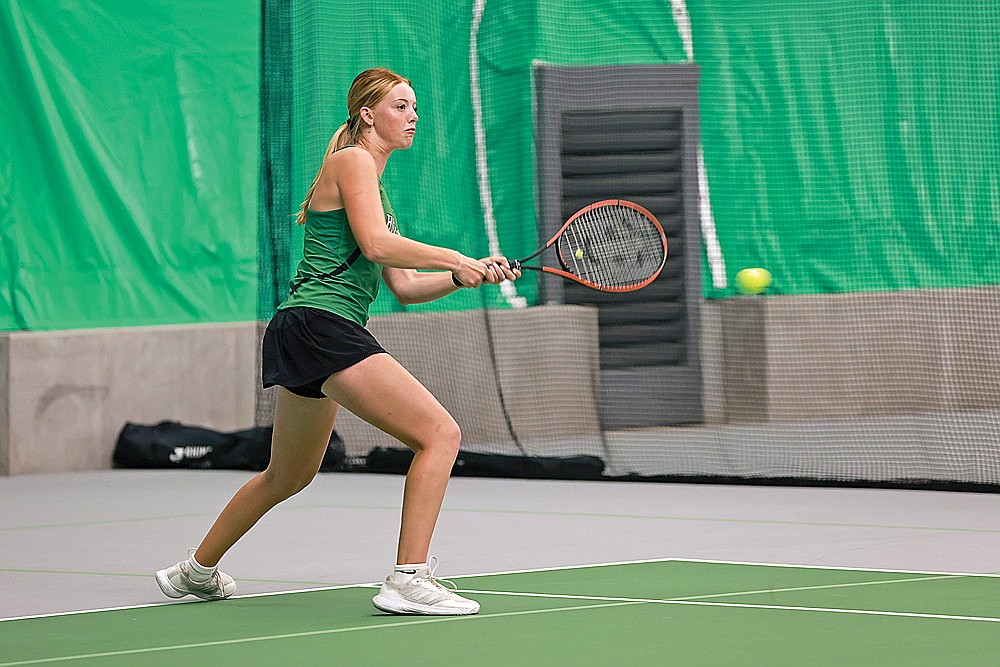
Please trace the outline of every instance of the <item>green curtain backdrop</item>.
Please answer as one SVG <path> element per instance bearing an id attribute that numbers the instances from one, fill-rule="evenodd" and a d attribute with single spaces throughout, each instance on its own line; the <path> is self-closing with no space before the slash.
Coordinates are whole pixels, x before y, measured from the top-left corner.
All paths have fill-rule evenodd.
<path id="1" fill-rule="evenodd" d="M 286 19 L 290 33 L 261 43 L 261 5 L 255 1 L 10 0 L 0 4 L 0 157 L 0 329 L 43 329 L 244 320 L 266 315 L 283 288 L 270 274 L 291 270 L 302 237 L 291 221 L 331 134 L 345 117 L 344 98 L 352 77 L 365 66 L 388 65 L 414 80 L 421 117 L 415 148 L 393 157 L 385 178 L 405 234 L 483 256 L 489 248 L 476 159 L 474 99 L 480 101 L 492 208 L 501 249 L 511 256 L 524 254 L 536 245 L 532 70 L 534 61 L 563 65 L 664 64 L 688 59 L 668 0 L 459 0 L 268 0 L 263 4 Z M 823 0 L 804 4 L 790 0 L 686 0 L 695 60 L 701 70 L 700 123 L 713 215 L 730 286 L 717 290 L 705 268 L 705 296 L 729 297 L 737 270 L 765 266 L 775 275 L 774 294 L 802 294 L 1000 284 L 1000 7 L 985 0 L 948 5 L 922 0 Z M 257 193 L 260 146 L 281 153 L 285 171 L 279 200 L 265 203 Z M 411 309 L 505 307 L 500 291 L 491 286 Z M 266 86 L 284 86 L 285 113 L 276 122 L 259 96 L 262 61 Z M 402 309 L 384 290 L 375 313 Z M 537 298 L 531 279 L 517 286 L 530 303 Z M 478 62 L 478 89 L 469 68 Z"/>
<path id="2" fill-rule="evenodd" d="M 0 185 L 0 329 L 49 329 L 217 321 L 253 320 L 255 311 L 256 269 L 256 185 L 259 45 L 259 9 L 256 2 L 217 2 L 210 0 L 76 0 L 72 1 L 8 0 L 0 4 L 0 97 L 0 132 L 3 155 Z"/>
<path id="3" fill-rule="evenodd" d="M 716 227 L 725 257 L 730 284 L 739 268 L 765 266 L 775 274 L 774 292 L 796 294 L 974 286 L 1000 283 L 1000 6 L 991 1 L 940 3 L 918 0 L 796 2 L 790 1 L 689 0 L 695 59 L 701 67 L 701 128 Z M 708 296 L 727 296 L 730 290 L 713 290 L 705 273 Z"/>

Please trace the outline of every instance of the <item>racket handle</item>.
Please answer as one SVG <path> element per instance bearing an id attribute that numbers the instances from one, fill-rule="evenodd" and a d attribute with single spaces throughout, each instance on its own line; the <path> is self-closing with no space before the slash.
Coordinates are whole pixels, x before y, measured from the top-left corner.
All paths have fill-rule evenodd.
<path id="1" fill-rule="evenodd" d="M 520 270 L 522 269 L 521 262 L 518 260 L 513 260 L 510 262 L 510 266 L 511 270 Z"/>

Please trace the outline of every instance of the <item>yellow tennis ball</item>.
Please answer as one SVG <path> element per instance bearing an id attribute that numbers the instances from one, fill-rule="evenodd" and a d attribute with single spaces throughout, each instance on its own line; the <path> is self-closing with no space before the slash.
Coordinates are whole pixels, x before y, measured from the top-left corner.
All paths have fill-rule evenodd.
<path id="1" fill-rule="evenodd" d="M 772 283 L 773 279 L 771 274 L 767 269 L 759 268 L 748 268 L 738 272 L 736 278 L 736 284 L 739 291 L 745 294 L 758 294 L 764 292 Z"/>
<path id="2" fill-rule="evenodd" d="M 574 254 L 575 258 L 579 260 L 583 258 L 584 254 L 584 250 L 581 248 L 582 249 L 577 249 Z"/>

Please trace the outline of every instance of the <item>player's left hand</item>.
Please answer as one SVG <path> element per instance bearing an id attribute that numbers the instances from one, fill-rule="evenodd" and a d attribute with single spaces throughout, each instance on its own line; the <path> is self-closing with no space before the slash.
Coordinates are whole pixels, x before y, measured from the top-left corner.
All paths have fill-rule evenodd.
<path id="1" fill-rule="evenodd" d="M 513 281 L 517 279 L 521 276 L 521 271 L 512 269 L 507 258 L 502 256 L 492 256 L 480 260 L 488 267 L 483 282 L 490 284 L 497 284 L 507 280 Z"/>

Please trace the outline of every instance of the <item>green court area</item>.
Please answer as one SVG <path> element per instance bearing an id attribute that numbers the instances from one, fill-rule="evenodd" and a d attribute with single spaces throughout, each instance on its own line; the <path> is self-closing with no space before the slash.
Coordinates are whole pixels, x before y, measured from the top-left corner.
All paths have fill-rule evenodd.
<path id="1" fill-rule="evenodd" d="M 666 560 L 457 577 L 453 582 L 483 604 L 481 614 L 471 617 L 384 616 L 369 604 L 375 587 L 367 585 L 234 598 L 223 602 L 170 604 L 0 621 L 0 665 L 63 663 L 94 665 L 278 665 L 282 664 L 407 665 L 646 665 L 996 665 L 1000 659 L 1000 577 L 991 575 L 859 570 L 675 560 Z"/>

